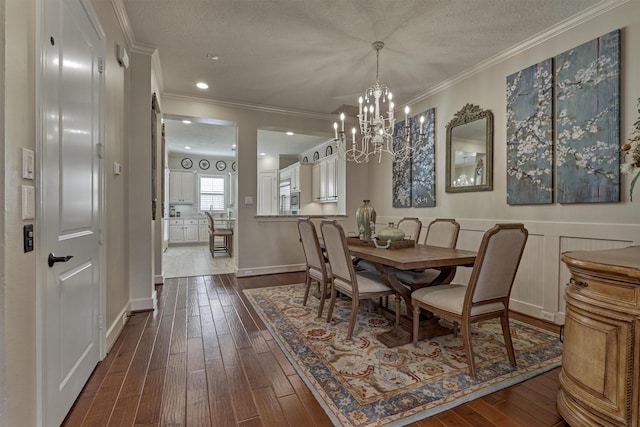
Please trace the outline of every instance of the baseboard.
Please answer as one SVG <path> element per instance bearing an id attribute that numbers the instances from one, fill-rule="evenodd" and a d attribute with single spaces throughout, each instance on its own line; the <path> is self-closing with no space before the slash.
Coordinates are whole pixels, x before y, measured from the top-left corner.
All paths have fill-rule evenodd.
<path id="1" fill-rule="evenodd" d="M 164 275 L 162 274 L 160 275 L 155 275 L 154 278 L 154 284 L 159 285 L 163 284 L 164 282 Z"/>
<path id="2" fill-rule="evenodd" d="M 240 269 L 236 268 L 236 275 L 239 277 L 244 277 L 264 275 L 273 274 L 294 272 L 303 271 L 305 270 L 306 266 L 305 264 L 296 264 L 292 265 L 287 265 L 273 266 L 252 268 Z"/>
<path id="3" fill-rule="evenodd" d="M 145 298 L 130 300 L 130 309 L 132 312 L 137 311 L 141 311 L 154 310 L 157 306 L 157 294 L 155 290 L 150 298 Z"/>
<path id="4" fill-rule="evenodd" d="M 113 345 L 125 326 L 129 313 L 129 304 L 126 304 L 110 326 L 107 331 L 105 341 L 105 353 L 109 353 Z"/>

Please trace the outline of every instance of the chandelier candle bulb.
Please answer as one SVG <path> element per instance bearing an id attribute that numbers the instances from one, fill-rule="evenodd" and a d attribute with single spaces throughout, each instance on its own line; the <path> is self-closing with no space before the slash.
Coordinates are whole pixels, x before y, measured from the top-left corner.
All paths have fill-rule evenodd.
<path id="1" fill-rule="evenodd" d="M 423 129 L 424 119 L 425 121 L 424 116 L 421 116 L 420 119 L 420 133 L 422 136 L 423 132 Z"/>
<path id="2" fill-rule="evenodd" d="M 406 106 L 404 111 L 405 113 L 405 124 L 407 123 L 408 115 L 408 114 L 410 110 L 408 106 Z"/>
<path id="3" fill-rule="evenodd" d="M 363 98 L 361 97 L 359 97 L 359 118 L 362 114 L 362 110 Z"/>
<path id="4" fill-rule="evenodd" d="M 336 140 L 338 139 L 338 135 L 337 130 L 338 126 L 337 122 L 334 122 L 333 128 L 334 127 L 335 138 Z"/>
<path id="5" fill-rule="evenodd" d="M 341 131 L 344 132 L 344 123 L 345 117 L 344 113 L 341 113 L 340 117 L 341 121 Z"/>

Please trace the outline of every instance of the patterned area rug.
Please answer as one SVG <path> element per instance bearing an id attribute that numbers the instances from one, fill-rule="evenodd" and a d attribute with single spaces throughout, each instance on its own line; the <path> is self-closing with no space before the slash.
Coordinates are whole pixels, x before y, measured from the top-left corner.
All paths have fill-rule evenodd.
<path id="1" fill-rule="evenodd" d="M 514 320 L 509 321 L 518 367 L 513 367 L 508 363 L 499 320 L 475 323 L 472 332 L 478 379 L 473 381 L 468 375 L 465 353 L 461 339 L 449 335 L 420 341 L 417 348 L 410 344 L 390 349 L 377 341 L 376 336 L 390 329 L 394 322 L 361 307 L 352 341 L 345 341 L 350 311 L 350 300 L 337 300 L 331 324 L 316 318 L 319 300 L 311 295 L 306 307 L 302 306 L 304 284 L 247 290 L 244 291 L 280 346 L 334 423 L 343 426 L 405 425 L 530 378 L 561 365 L 562 348 L 558 336 Z M 328 299 L 324 311 L 326 317 Z"/>

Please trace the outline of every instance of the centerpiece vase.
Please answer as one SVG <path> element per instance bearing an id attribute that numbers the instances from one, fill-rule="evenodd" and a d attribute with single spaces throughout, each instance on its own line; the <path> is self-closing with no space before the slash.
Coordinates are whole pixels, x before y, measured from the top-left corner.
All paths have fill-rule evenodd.
<path id="1" fill-rule="evenodd" d="M 360 239 L 363 240 L 371 240 L 372 234 L 371 223 L 375 224 L 376 216 L 376 212 L 374 208 L 370 205 L 370 200 L 363 200 L 363 204 L 356 211 L 356 221 Z"/>

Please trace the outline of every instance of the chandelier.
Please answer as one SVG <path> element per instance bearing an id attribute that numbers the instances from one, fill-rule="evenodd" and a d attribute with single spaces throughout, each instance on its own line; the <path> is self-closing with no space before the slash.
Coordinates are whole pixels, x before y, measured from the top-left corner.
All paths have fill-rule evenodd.
<path id="1" fill-rule="evenodd" d="M 410 126 L 408 120 L 409 106 L 405 107 L 404 113 L 405 123 L 402 135 L 394 135 L 395 118 L 391 92 L 386 84 L 381 84 L 379 80 L 379 54 L 384 45 L 383 41 L 377 41 L 371 44 L 376 53 L 376 83 L 365 91 L 364 96 L 359 98 L 359 111 L 358 118 L 360 135 L 358 140 L 356 127 L 352 128 L 350 141 L 344 131 L 345 116 L 342 112 L 340 116 L 341 127 L 338 131 L 338 122 L 333 123 L 334 132 L 339 154 L 346 160 L 358 163 L 368 162 L 370 157 L 378 157 L 379 164 L 384 153 L 401 162 L 408 159 L 413 155 Z M 424 119 L 423 115 L 420 119 L 420 139 L 424 138 L 423 127 Z M 386 103 L 386 118 L 384 109 Z"/>

